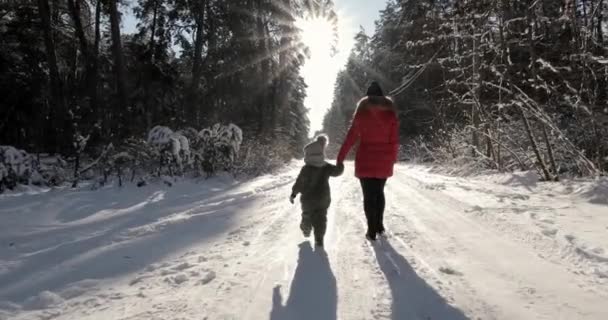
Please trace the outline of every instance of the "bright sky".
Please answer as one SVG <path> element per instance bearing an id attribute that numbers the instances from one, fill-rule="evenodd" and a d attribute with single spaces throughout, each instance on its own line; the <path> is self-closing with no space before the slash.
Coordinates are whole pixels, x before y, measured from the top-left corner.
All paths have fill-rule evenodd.
<path id="1" fill-rule="evenodd" d="M 311 59 L 307 61 L 302 70 L 302 74 L 308 86 L 307 97 L 305 104 L 309 110 L 309 118 L 311 122 L 310 134 L 312 135 L 322 128 L 322 121 L 325 114 L 332 102 L 335 82 L 338 73 L 345 65 L 354 42 L 353 37 L 359 30 L 359 26 L 363 26 L 368 34 L 372 34 L 374 30 L 374 22 L 379 18 L 379 11 L 385 8 L 387 0 L 334 0 L 339 15 L 339 34 L 338 55 L 330 57 L 329 43 L 331 35 L 331 30 L 326 22 L 318 21 L 305 25 L 304 41 L 311 47 Z M 132 15 L 127 15 L 123 25 L 123 30 L 128 33 L 134 32 L 136 21 Z"/>
<path id="2" fill-rule="evenodd" d="M 359 26 L 363 26 L 368 34 L 372 34 L 374 30 L 374 22 L 378 19 L 380 10 L 384 9 L 386 5 L 386 0 L 335 0 L 339 18 L 339 30 L 340 42 L 338 46 L 339 51 L 336 56 L 330 57 L 329 50 L 321 45 L 323 36 L 328 37 L 331 33 L 329 29 L 326 33 L 319 32 L 319 26 L 308 26 L 304 32 L 304 42 L 313 42 L 312 56 L 302 69 L 302 74 L 308 86 L 308 95 L 305 104 L 309 110 L 309 116 L 311 123 L 311 135 L 322 128 L 323 117 L 332 103 L 335 81 L 338 73 L 345 65 L 354 42 L 353 37 L 359 30 Z M 314 35 L 318 35 L 315 41 L 310 39 L 315 39 Z"/>

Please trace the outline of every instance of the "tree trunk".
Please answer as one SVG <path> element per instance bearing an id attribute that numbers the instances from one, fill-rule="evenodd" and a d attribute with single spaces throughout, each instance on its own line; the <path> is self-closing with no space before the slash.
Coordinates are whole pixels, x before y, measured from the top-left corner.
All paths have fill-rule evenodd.
<path id="1" fill-rule="evenodd" d="M 117 3 L 118 0 L 110 0 L 110 17 L 111 27 L 112 49 L 115 76 L 116 80 L 116 88 L 117 92 L 119 113 L 120 115 L 121 127 L 119 131 L 123 136 L 128 136 L 128 126 L 124 125 L 129 121 L 129 115 L 130 111 L 128 108 L 128 103 L 125 68 L 122 49 L 120 26 L 120 14 L 118 10 Z"/>
<path id="2" fill-rule="evenodd" d="M 603 22 L 604 0 L 600 0 L 598 6 L 598 20 L 596 28 L 597 28 L 597 36 L 600 46 L 604 46 L 604 35 Z"/>
<path id="3" fill-rule="evenodd" d="M 258 133 L 263 134 L 266 130 L 265 126 L 267 125 L 266 117 L 268 105 L 268 97 L 269 87 L 271 83 L 269 80 L 273 78 L 270 74 L 270 54 L 268 48 L 268 38 L 270 36 L 267 32 L 266 24 L 261 13 L 262 8 L 262 0 L 258 0 L 258 5 L 257 9 L 260 14 L 256 15 L 257 47 L 257 52 L 261 62 L 260 68 L 261 73 L 260 77 L 265 80 L 262 84 L 258 100 Z"/>
<path id="4" fill-rule="evenodd" d="M 475 84 L 474 94 L 475 96 L 475 100 L 472 106 L 471 114 L 472 120 L 473 129 L 472 136 L 472 143 L 474 150 L 472 151 L 473 157 L 477 157 L 477 151 L 480 146 L 479 132 L 480 124 L 480 95 L 480 87 L 478 84 L 480 78 L 479 71 L 479 59 L 477 50 L 479 46 L 478 45 L 478 41 L 476 36 L 474 34 L 473 47 L 473 77 Z"/>
<path id="5" fill-rule="evenodd" d="M 281 35 L 279 43 L 279 79 L 278 92 L 278 103 L 272 104 L 269 123 L 270 133 L 269 137 L 273 138 L 277 127 L 277 122 L 279 110 L 288 108 L 291 89 L 288 79 L 288 73 L 291 69 L 287 66 L 292 62 L 289 56 L 291 41 L 291 35 L 293 31 L 293 23 L 294 19 L 291 15 L 291 4 L 289 0 L 283 0 L 280 15 L 282 18 L 281 31 Z"/>
<path id="6" fill-rule="evenodd" d="M 150 52 L 150 61 L 154 62 L 155 50 L 155 37 L 157 20 L 157 16 L 159 8 L 158 0 L 154 0 L 153 16 L 150 34 L 149 48 Z"/>
<path id="7" fill-rule="evenodd" d="M 587 14 L 587 5 L 586 0 L 582 0 L 583 16 L 584 22 L 584 24 L 587 28 L 589 26 Z M 576 2 L 574 2 L 574 5 L 576 5 Z"/>
<path id="8" fill-rule="evenodd" d="M 527 36 L 528 40 L 530 58 L 531 72 L 532 77 L 534 85 L 534 88 L 532 88 L 533 95 L 538 104 L 539 112 L 544 112 L 541 108 L 541 103 L 539 97 L 537 88 L 538 86 L 538 76 L 536 64 L 537 58 L 534 39 L 533 17 L 532 16 L 534 12 L 535 8 L 531 8 L 528 12 L 527 16 L 528 28 Z M 552 169 L 554 175 L 551 179 L 547 178 L 549 180 L 559 180 L 557 167 L 553 153 L 553 149 L 550 143 L 546 128 L 544 123 L 541 123 L 543 134 L 543 139 L 546 146 Z M 547 170 L 544 167 L 543 170 Z M 545 166 L 544 162 L 542 165 Z"/>
<path id="9" fill-rule="evenodd" d="M 102 0 L 97 0 L 95 12 L 95 27 L 94 31 L 95 35 L 92 54 L 93 61 L 92 70 L 93 76 L 90 83 L 91 87 L 90 89 L 92 92 L 95 99 L 91 105 L 93 109 L 93 118 L 97 121 L 102 121 L 102 129 L 103 127 L 103 122 L 100 117 L 101 113 L 98 96 L 99 71 L 99 49 L 101 38 L 101 22 Z"/>
<path id="10" fill-rule="evenodd" d="M 489 124 L 486 124 L 485 126 L 486 142 L 486 155 L 489 159 L 490 158 L 494 157 L 494 153 L 492 141 L 491 136 L 490 128 Z"/>
<path id="11" fill-rule="evenodd" d="M 51 94 L 50 101 L 51 101 L 52 119 L 53 123 L 52 128 L 54 128 L 56 143 L 63 147 L 66 143 L 60 143 L 66 139 L 63 135 L 67 132 L 65 120 L 66 110 L 66 103 L 63 90 L 63 84 L 60 76 L 53 33 L 53 27 L 51 21 L 51 11 L 48 0 L 38 0 L 38 6 L 39 16 L 43 33 L 45 48 L 49 70 L 49 81 Z M 55 149 L 60 146 L 54 145 Z"/>
<path id="12" fill-rule="evenodd" d="M 80 0 L 68 0 L 68 5 L 73 22 L 74 22 L 75 32 L 79 42 L 80 50 L 84 58 L 86 77 L 87 93 L 88 91 L 90 106 L 93 116 L 96 116 L 97 102 L 97 57 L 90 46 L 89 41 L 86 36 L 81 18 Z"/>
<path id="13" fill-rule="evenodd" d="M 604 29 L 603 25 L 604 15 L 604 0 L 600 0 L 598 5 L 597 12 L 597 22 L 596 27 L 597 39 L 597 45 L 595 45 L 593 51 L 595 55 L 601 56 L 605 55 L 606 46 L 604 43 Z M 596 99 L 594 111 L 601 114 L 606 105 L 608 97 L 608 92 L 606 74 L 602 75 L 600 74 L 597 78 L 597 90 Z M 606 73 L 606 67 L 604 67 L 603 73 Z"/>
<path id="14" fill-rule="evenodd" d="M 211 1 L 206 1 L 206 10 L 208 25 L 207 50 L 207 54 L 203 62 L 203 64 L 211 59 L 215 61 L 218 49 L 217 28 L 216 30 L 217 19 L 211 16 L 213 12 L 211 7 L 212 5 Z M 222 105 L 223 101 L 219 96 L 219 90 L 223 89 L 212 83 L 206 92 L 209 103 L 208 110 L 196 110 L 204 116 L 209 114 L 214 117 L 217 115 L 217 111 Z M 213 79 L 217 76 L 218 70 L 215 63 L 211 63 L 206 68 L 208 78 Z M 197 122 L 197 126 L 201 126 L 201 121 Z M 205 113 L 201 112 L 205 111 Z"/>
<path id="15" fill-rule="evenodd" d="M 189 109 L 191 114 L 194 118 L 195 123 L 200 123 L 200 112 L 198 104 L 198 92 L 200 80 L 202 73 L 202 61 L 203 63 L 202 55 L 204 44 L 204 29 L 205 1 L 194 8 L 195 12 L 196 30 L 194 49 L 194 53 L 192 69 L 192 77 L 187 96 L 188 98 L 185 104 L 190 106 L 185 109 Z"/>
<path id="16" fill-rule="evenodd" d="M 547 147 L 547 151 L 554 175 L 553 180 L 555 181 L 559 181 L 559 174 L 558 169 L 554 155 L 553 148 L 550 142 L 550 141 L 547 130 L 545 125 L 543 124 L 542 126 L 543 136 L 545 143 Z"/>
<path id="17" fill-rule="evenodd" d="M 154 97 L 150 93 L 151 81 L 149 81 L 149 77 L 155 68 L 154 64 L 155 60 L 156 46 L 156 31 L 158 18 L 159 2 L 160 0 L 154 0 L 153 5 L 153 16 L 150 28 L 150 37 L 148 45 L 147 59 L 144 63 L 143 75 L 139 77 L 143 77 L 142 84 L 144 93 L 143 102 L 143 112 L 138 112 L 141 116 L 140 120 L 145 123 L 146 131 L 151 129 L 152 125 L 152 111 L 154 103 L 153 101 Z"/>
<path id="18" fill-rule="evenodd" d="M 518 105 L 518 109 L 522 118 L 527 135 L 536 157 L 541 170 L 542 170 L 545 180 L 549 181 L 553 180 L 552 177 L 542 156 L 535 138 L 534 137 L 529 121 L 522 107 Z"/>

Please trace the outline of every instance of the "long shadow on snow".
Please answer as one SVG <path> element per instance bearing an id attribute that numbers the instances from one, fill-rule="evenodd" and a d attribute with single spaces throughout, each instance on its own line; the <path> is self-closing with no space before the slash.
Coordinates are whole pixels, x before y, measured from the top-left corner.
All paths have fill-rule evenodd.
<path id="1" fill-rule="evenodd" d="M 230 194 L 232 187 L 218 192 L 211 192 L 205 195 L 206 199 L 201 201 L 191 197 L 183 197 L 146 205 L 135 212 L 99 224 L 92 224 L 99 228 L 103 225 L 102 230 L 97 232 L 87 228 L 92 233 L 86 237 L 65 242 L 38 252 L 22 255 L 19 259 L 23 261 L 18 267 L 0 276 L 0 299 L 19 302 L 44 290 L 56 290 L 78 281 L 88 279 L 99 279 L 115 277 L 140 270 L 177 250 L 183 249 L 193 244 L 215 236 L 230 227 L 234 215 L 252 204 L 257 198 L 251 194 Z M 60 233 L 66 230 L 55 230 Z"/>
<path id="2" fill-rule="evenodd" d="M 384 241 L 381 245 L 374 245 L 373 247 L 380 267 L 386 278 L 390 288 L 392 296 L 392 319 L 397 320 L 464 320 L 468 319 L 461 311 L 448 304 L 449 303 L 421 278 L 416 273 L 404 257 L 399 254 L 388 241 Z"/>
<path id="3" fill-rule="evenodd" d="M 270 320 L 333 320 L 337 319 L 337 289 L 336 280 L 332 272 L 327 253 L 322 249 L 318 249 L 314 253 L 311 247 L 310 243 L 307 241 L 299 245 L 299 255 L 297 268 L 291 285 L 289 298 L 283 307 L 282 303 L 281 286 L 275 287 L 273 291 L 273 308 L 270 315 Z"/>
<path id="4" fill-rule="evenodd" d="M 56 253 L 66 252 L 69 247 L 73 249 L 81 243 L 93 240 L 105 235 L 110 237 L 126 230 L 148 224 L 176 213 L 191 210 L 212 202 L 220 203 L 230 197 L 246 196 L 249 194 L 229 194 L 232 190 L 240 185 L 230 187 L 225 185 L 218 189 L 217 183 L 211 186 L 185 183 L 171 188 L 155 185 L 148 188 L 130 188 L 121 189 L 111 188 L 95 191 L 71 191 L 65 194 L 55 194 L 51 198 L 49 194 L 28 195 L 25 200 L 31 200 L 30 206 L 35 206 L 24 211 L 20 209 L 15 213 L 21 216 L 17 222 L 17 228 L 4 225 L 0 226 L 0 259 L 35 259 L 53 253 L 53 260 L 60 260 Z M 52 220 L 58 211 L 58 217 L 68 212 L 82 216 L 82 220 L 73 223 L 44 226 L 38 226 L 35 220 Z M 89 207 L 86 211 L 80 211 L 74 207 L 75 201 L 87 203 Z M 90 212 L 94 212 L 98 217 L 87 221 Z M 9 249 L 7 243 L 13 243 L 15 247 Z M 0 275 L 0 285 L 4 278 Z M 36 195 L 43 197 L 35 200 Z"/>

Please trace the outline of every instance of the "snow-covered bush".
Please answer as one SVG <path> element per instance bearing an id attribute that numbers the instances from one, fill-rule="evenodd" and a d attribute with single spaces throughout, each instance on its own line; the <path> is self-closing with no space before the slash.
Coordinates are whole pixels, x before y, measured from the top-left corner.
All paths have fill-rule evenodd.
<path id="1" fill-rule="evenodd" d="M 132 155 L 127 152 L 120 152 L 112 156 L 111 160 L 117 175 L 118 179 L 119 186 L 122 186 L 123 182 L 123 178 L 126 170 L 131 164 L 132 172 L 135 172 L 135 167 Z M 132 175 L 134 178 L 134 173 Z"/>
<path id="2" fill-rule="evenodd" d="M 128 178 L 132 183 L 138 176 L 141 181 L 145 179 L 158 169 L 159 160 L 160 155 L 156 148 L 152 147 L 145 141 L 140 139 L 130 138 L 123 143 L 119 148 L 115 148 L 112 144 L 108 145 L 97 160 L 98 178 L 95 187 L 105 185 L 110 177 L 117 177 L 119 185 L 123 184 L 124 178 Z"/>
<path id="3" fill-rule="evenodd" d="M 24 183 L 28 183 L 32 172 L 32 158 L 28 153 L 23 150 L 19 150 L 11 146 L 0 146 L 0 191 L 7 189 L 14 189 L 19 184 Z"/>
<path id="4" fill-rule="evenodd" d="M 0 192 L 8 188 L 12 189 L 19 184 L 29 184 L 57 186 L 71 180 L 73 188 L 77 185 L 74 181 L 85 180 L 95 180 L 93 188 L 105 185 L 109 179 L 117 179 L 119 186 L 127 181 L 145 185 L 150 178 L 172 177 L 185 174 L 200 175 L 205 172 L 209 176 L 220 170 L 233 171 L 240 151 L 243 138 L 242 130 L 234 124 L 224 125 L 217 124 L 201 131 L 191 128 L 187 128 L 176 131 L 164 126 L 157 126 L 150 130 L 146 139 L 129 138 L 116 146 L 111 143 L 92 155 L 84 153 L 89 138 L 78 134 L 74 135 L 73 145 L 76 151 L 77 157 L 68 163 L 59 156 L 39 155 L 35 157 L 22 150 L 7 146 L 0 146 Z"/>
<path id="5" fill-rule="evenodd" d="M 284 155 L 288 153 L 291 147 L 287 142 L 279 143 L 281 142 L 275 143 L 272 145 L 260 143 L 258 140 L 248 140 L 243 143 L 237 160 L 238 164 L 235 169 L 236 173 L 255 176 L 272 172 L 272 171 L 286 164 L 286 160 Z"/>
<path id="6" fill-rule="evenodd" d="M 0 193 L 2 193 L 5 189 L 6 188 L 5 183 L 5 179 L 8 179 L 8 170 L 4 165 L 4 164 L 0 162 Z"/>
<path id="7" fill-rule="evenodd" d="M 231 171 L 239 154 L 243 138 L 242 130 L 237 126 L 233 124 L 226 125 L 216 124 L 214 126 L 201 130 L 198 135 L 199 139 L 198 147 L 194 152 L 193 156 L 198 167 L 209 177 L 219 170 Z"/>
<path id="8" fill-rule="evenodd" d="M 159 151 L 161 166 L 166 165 L 170 166 L 173 164 L 177 165 L 180 171 L 183 171 L 184 166 L 191 164 L 191 156 L 190 145 L 188 139 L 185 135 L 175 132 L 168 127 L 160 126 L 155 126 L 149 133 L 147 143 Z"/>
<path id="9" fill-rule="evenodd" d="M 68 164 L 61 156 L 40 155 L 39 160 L 34 161 L 35 170 L 32 172 L 31 183 L 37 185 L 58 186 L 64 183 L 69 177 L 66 176 L 67 172 Z"/>
<path id="10" fill-rule="evenodd" d="M 165 145 L 169 143 L 171 138 L 172 137 L 174 133 L 170 128 L 162 126 L 156 126 L 149 131 L 147 139 L 147 142 L 152 145 Z"/>
<path id="11" fill-rule="evenodd" d="M 11 146 L 0 146 L 0 192 L 9 189 L 14 189 L 17 185 L 21 184 L 25 185 L 30 184 L 42 186 L 57 186 L 63 184 L 68 178 L 66 174 L 67 163 L 59 156 L 42 155 L 34 156 L 29 154 L 23 150 L 19 150 Z"/>
<path id="12" fill-rule="evenodd" d="M 200 139 L 199 136 L 199 131 L 193 128 L 189 127 L 186 127 L 188 128 L 178 130 L 176 133 L 179 135 L 186 137 L 189 143 L 190 148 L 195 148 L 198 144 Z"/>

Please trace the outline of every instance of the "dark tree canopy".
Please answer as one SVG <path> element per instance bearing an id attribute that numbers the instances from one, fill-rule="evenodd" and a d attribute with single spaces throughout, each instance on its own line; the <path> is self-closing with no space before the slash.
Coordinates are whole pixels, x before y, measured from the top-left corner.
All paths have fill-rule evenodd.
<path id="1" fill-rule="evenodd" d="M 331 1 L 282 0 L 196 0 L 25 0 L 0 2 L 0 84 L 4 90 L 0 102 L 0 145 L 10 145 L 35 153 L 57 153 L 68 155 L 74 153 L 73 141 L 76 135 L 91 135 L 87 152 L 97 155 L 107 143 L 119 144 L 129 137 L 141 137 L 157 124 L 177 128 L 202 128 L 217 122 L 226 123 L 231 122 L 243 128 L 246 139 L 285 145 L 289 156 L 297 155 L 307 138 L 309 123 L 305 106 L 306 86 L 300 75 L 300 68 L 306 57 L 306 47 L 301 43 L 295 23 L 297 18 L 322 13 L 335 22 L 335 15 Z M 137 22 L 135 34 L 124 34 L 120 27 L 128 15 Z"/>

